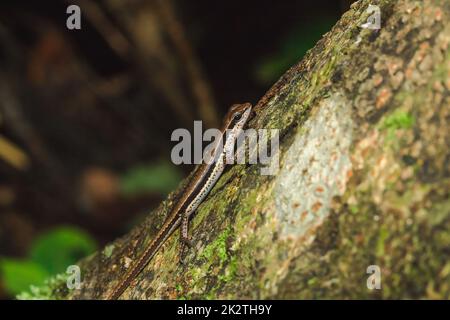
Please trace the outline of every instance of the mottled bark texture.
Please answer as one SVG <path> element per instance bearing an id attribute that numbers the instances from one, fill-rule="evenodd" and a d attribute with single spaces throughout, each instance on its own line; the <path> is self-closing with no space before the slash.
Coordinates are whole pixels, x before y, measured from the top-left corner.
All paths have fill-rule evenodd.
<path id="1" fill-rule="evenodd" d="M 274 176 L 260 175 L 261 165 L 236 165 L 228 170 L 199 209 L 191 224 L 194 247 L 189 251 L 184 265 L 178 264 L 179 232 L 173 236 L 123 295 L 123 299 L 262 298 L 289 299 L 322 298 L 450 298 L 450 172 L 449 168 L 450 64 L 450 2 L 446 0 L 423 1 L 403 0 L 367 1 L 358 1 L 299 63 L 288 71 L 256 108 L 257 116 L 249 125 L 255 128 L 280 128 L 280 171 Z M 62 280 L 53 282 L 52 297 L 77 299 L 104 298 L 155 234 L 164 220 L 165 208 L 173 204 L 173 196 L 130 233 L 81 263 L 83 282 L 81 290 L 67 290 Z M 371 14 L 366 11 L 370 3 L 381 7 L 381 30 L 361 28 Z M 381 290 L 369 290 L 367 286 L 367 267 L 375 264 L 381 268 Z"/>

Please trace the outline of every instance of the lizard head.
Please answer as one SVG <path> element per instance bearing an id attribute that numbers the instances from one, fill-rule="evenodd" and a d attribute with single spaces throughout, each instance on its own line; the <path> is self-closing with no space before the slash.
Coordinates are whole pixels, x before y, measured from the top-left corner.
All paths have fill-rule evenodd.
<path id="1" fill-rule="evenodd" d="M 225 118 L 224 126 L 222 131 L 224 134 L 224 151 L 228 156 L 234 153 L 235 143 L 245 125 L 248 121 L 252 110 L 252 105 L 249 103 L 245 103 L 239 104 L 232 105 Z"/>
<path id="2" fill-rule="evenodd" d="M 225 118 L 225 124 L 224 122 L 225 129 L 236 131 L 242 129 L 247 122 L 249 117 L 253 106 L 249 103 L 244 103 L 242 104 L 235 104 L 231 106 Z"/>

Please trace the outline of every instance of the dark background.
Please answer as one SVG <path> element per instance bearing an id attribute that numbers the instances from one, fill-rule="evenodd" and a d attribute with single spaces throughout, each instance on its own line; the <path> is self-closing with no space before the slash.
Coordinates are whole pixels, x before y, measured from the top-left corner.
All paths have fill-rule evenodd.
<path id="1" fill-rule="evenodd" d="M 170 163 L 171 131 L 181 127 L 191 129 L 193 119 L 204 120 L 204 127 L 216 127 L 230 104 L 249 101 L 255 104 L 273 83 L 328 31 L 353 1 L 206 1 L 48 1 L 1 1 L 0 6 L 0 298 L 11 298 L 53 274 L 64 271 L 65 267 L 126 232 L 165 197 L 193 167 L 176 167 Z M 66 25 L 66 7 L 75 3 L 81 7 L 81 30 L 67 30 Z"/>

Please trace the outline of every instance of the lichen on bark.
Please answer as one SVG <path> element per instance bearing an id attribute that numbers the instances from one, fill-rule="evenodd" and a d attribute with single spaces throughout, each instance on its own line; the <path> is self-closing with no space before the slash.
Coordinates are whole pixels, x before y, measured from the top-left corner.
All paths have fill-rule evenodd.
<path id="1" fill-rule="evenodd" d="M 276 176 L 260 176 L 260 165 L 235 165 L 226 172 L 198 211 L 191 224 L 194 244 L 183 265 L 176 263 L 179 243 L 177 234 L 170 238 L 122 297 L 126 299 L 259 298 L 450 298 L 450 228 L 449 171 L 450 39 L 450 3 L 444 0 L 426 1 L 400 0 L 362 1 L 356 3 L 298 64 L 291 68 L 275 86 L 270 95 L 257 105 L 257 116 L 250 124 L 253 128 L 280 129 L 280 169 Z M 57 297 L 75 299 L 104 298 L 157 231 L 164 219 L 164 207 L 170 207 L 174 200 L 173 194 L 160 208 L 151 213 L 144 223 L 103 251 L 79 263 L 83 271 L 83 288 Z M 370 14 L 366 10 L 369 4 L 378 5 L 381 11 L 382 25 L 380 31 L 361 28 Z M 381 290 L 369 290 L 366 284 L 370 264 L 381 268 Z"/>

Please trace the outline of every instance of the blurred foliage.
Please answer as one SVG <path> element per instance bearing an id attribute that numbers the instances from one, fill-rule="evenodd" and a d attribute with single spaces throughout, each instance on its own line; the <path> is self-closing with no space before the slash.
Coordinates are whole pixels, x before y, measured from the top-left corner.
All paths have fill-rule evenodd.
<path id="1" fill-rule="evenodd" d="M 41 265 L 51 274 L 55 274 L 64 271 L 67 266 L 72 264 L 96 250 L 96 242 L 84 231 L 71 227 L 60 227 L 38 237 L 32 247 L 30 253 L 31 260 Z"/>
<path id="2" fill-rule="evenodd" d="M 133 195 L 154 192 L 165 195 L 174 189 L 182 179 L 182 175 L 178 168 L 170 163 L 163 161 L 161 161 L 153 164 L 138 166 L 132 168 L 121 177 L 121 190 L 124 195 Z"/>
<path id="3" fill-rule="evenodd" d="M 62 226 L 44 233 L 36 239 L 31 249 L 27 259 L 2 258 L 0 261 L 0 268 L 2 280 L 9 294 L 14 295 L 29 289 L 31 285 L 42 285 L 49 276 L 58 273 L 64 272 L 67 267 L 75 263 L 82 258 L 95 251 L 97 247 L 96 242 L 85 232 L 79 229 L 68 226 Z"/>
<path id="4" fill-rule="evenodd" d="M 35 262 L 28 260 L 19 260 L 8 258 L 2 258 L 0 261 L 0 268 L 2 276 L 2 280 L 5 286 L 5 288 L 11 295 L 17 294 L 28 289 L 30 285 L 42 285 L 49 274 L 42 266 Z"/>
<path id="5" fill-rule="evenodd" d="M 332 26 L 336 23 L 336 19 L 332 17 L 322 17 L 313 23 L 306 25 L 296 26 L 291 33 L 282 41 L 281 46 L 277 53 L 264 59 L 256 66 L 255 77 L 258 82 L 264 85 L 270 84 L 274 82 L 288 69 L 302 58 L 309 49 L 313 47 L 316 43 L 324 34 L 330 30 Z"/>

